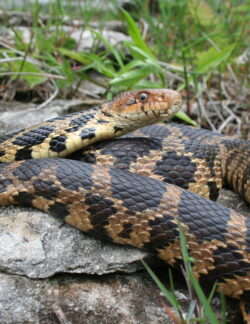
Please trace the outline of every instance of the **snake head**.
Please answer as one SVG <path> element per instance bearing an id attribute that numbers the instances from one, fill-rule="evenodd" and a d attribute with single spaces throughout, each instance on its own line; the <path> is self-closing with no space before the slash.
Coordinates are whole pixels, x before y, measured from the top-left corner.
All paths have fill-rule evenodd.
<path id="1" fill-rule="evenodd" d="M 176 91 L 168 89 L 147 89 L 145 90 L 135 90 L 124 92 L 116 96 L 107 106 L 107 112 L 111 114 L 113 118 L 123 124 L 130 123 L 132 127 L 132 125 L 136 123 L 137 124 L 137 128 L 143 126 L 169 119 L 172 116 L 181 108 L 182 100 L 181 95 Z"/>

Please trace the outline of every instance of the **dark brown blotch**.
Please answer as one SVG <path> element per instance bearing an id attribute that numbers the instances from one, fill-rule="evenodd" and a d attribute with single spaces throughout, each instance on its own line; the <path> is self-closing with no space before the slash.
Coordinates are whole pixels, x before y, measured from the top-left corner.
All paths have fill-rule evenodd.
<path id="1" fill-rule="evenodd" d="M 91 224 L 96 227 L 104 226 L 104 225 L 108 224 L 108 217 L 116 213 L 117 209 L 113 206 L 114 202 L 111 200 L 98 195 L 97 194 L 87 193 L 85 197 L 85 204 L 88 206 L 87 211 L 90 213 L 91 217 L 90 215 Z"/>
<path id="2" fill-rule="evenodd" d="M 110 169 L 112 197 L 113 197 L 122 201 L 122 205 L 132 212 L 137 211 L 142 212 L 147 209 L 154 209 L 158 207 L 165 191 L 165 185 L 154 179 L 149 178 L 126 172 L 122 172 L 118 170 L 114 169 Z"/>
<path id="3" fill-rule="evenodd" d="M 88 153 L 83 151 L 85 150 L 80 150 L 76 152 L 75 152 L 67 157 L 67 158 L 84 162 L 94 164 L 96 164 L 97 161 L 96 158 L 97 153 Z"/>
<path id="4" fill-rule="evenodd" d="M 230 245 L 227 247 L 218 247 L 213 255 L 215 269 L 208 272 L 208 279 L 206 276 L 202 276 L 201 279 L 202 280 L 217 278 L 223 279 L 223 278 L 228 279 L 234 279 L 235 275 L 245 277 L 246 275 L 246 271 L 250 271 L 250 263 L 243 260 L 243 256 L 238 252 L 236 247 Z"/>
<path id="5" fill-rule="evenodd" d="M 130 238 L 130 235 L 133 231 L 133 224 L 129 223 L 125 223 L 127 224 L 123 224 L 123 228 L 121 232 L 119 233 L 119 237 L 124 238 Z"/>
<path id="6" fill-rule="evenodd" d="M 218 187 L 216 182 L 214 181 L 208 181 L 207 184 L 209 188 L 209 199 L 215 201 L 216 201 L 219 195 L 220 189 Z"/>
<path id="7" fill-rule="evenodd" d="M 105 156 L 109 157 L 110 156 L 115 157 L 116 160 L 113 167 L 124 170 L 129 170 L 131 163 L 136 162 L 139 156 L 140 157 L 149 155 L 151 150 L 161 150 L 162 147 L 160 142 L 156 140 L 144 138 L 120 138 L 120 139 L 105 141 L 93 145 L 91 152 L 94 157 L 95 151 L 98 157 Z M 92 163 L 90 156 L 89 158 L 90 153 L 83 154 L 84 158 L 82 160 L 86 162 Z"/>
<path id="8" fill-rule="evenodd" d="M 96 111 L 99 110 L 99 107 L 93 107 L 95 108 L 90 108 L 92 109 L 87 111 L 80 114 L 78 113 L 77 117 L 71 120 L 69 125 L 72 126 L 77 126 L 81 127 L 88 123 L 88 121 L 94 119 L 95 114 L 96 116 Z"/>
<path id="9" fill-rule="evenodd" d="M 28 160 L 26 161 L 25 161 L 15 168 L 14 172 L 13 170 L 13 175 L 17 177 L 20 181 L 30 181 L 32 177 L 38 177 L 42 170 L 46 165 L 46 164 L 45 160 L 34 160 L 32 161 Z"/>
<path id="10" fill-rule="evenodd" d="M 16 151 L 15 158 L 16 161 L 27 160 L 32 159 L 32 149 L 30 148 L 21 148 L 23 149 L 19 149 Z"/>
<path id="11" fill-rule="evenodd" d="M 77 161 L 64 159 L 58 159 L 57 161 L 56 159 L 57 166 L 57 170 L 56 172 L 57 178 L 61 183 L 61 184 L 65 189 L 69 190 L 78 191 L 80 187 L 86 190 L 91 190 L 92 188 L 92 179 L 93 167 L 89 164 Z"/>
<path id="12" fill-rule="evenodd" d="M 0 193 L 6 192 L 7 191 L 7 187 L 12 184 L 12 181 L 10 179 L 3 177 L 1 178 L 0 176 Z"/>
<path id="13" fill-rule="evenodd" d="M 51 139 L 50 144 L 49 142 L 50 147 L 49 149 L 54 152 L 58 152 L 58 153 L 63 151 L 66 150 L 66 145 L 67 137 L 64 135 L 60 135 Z"/>
<path id="14" fill-rule="evenodd" d="M 41 196 L 47 199 L 55 198 L 57 197 L 59 192 L 60 192 L 60 188 L 59 188 L 52 182 L 48 180 L 38 179 L 36 180 L 34 180 L 33 185 L 38 196 Z"/>
<path id="15" fill-rule="evenodd" d="M 215 161 L 219 159 L 219 151 L 220 153 L 219 146 L 216 144 L 203 144 L 198 142 L 188 141 L 183 141 L 183 144 L 185 148 L 185 152 L 192 153 L 194 158 L 196 158 L 201 159 L 206 161 L 208 168 L 209 166 L 211 176 L 216 176 L 214 167 L 215 165 Z"/>
<path id="16" fill-rule="evenodd" d="M 62 203 L 58 202 L 56 202 L 48 208 L 48 213 L 57 218 L 63 219 L 64 220 L 69 214 L 69 212 L 66 205 Z"/>
<path id="17" fill-rule="evenodd" d="M 109 121 L 102 119 L 98 119 L 97 122 L 99 124 L 105 124 L 109 123 Z"/>
<path id="18" fill-rule="evenodd" d="M 173 222 L 174 218 L 170 215 L 166 213 L 167 214 L 164 214 L 162 218 L 158 217 L 154 219 L 149 221 L 148 226 L 151 228 L 150 233 L 150 247 L 157 248 L 163 248 L 169 245 L 170 244 L 179 236 L 178 225 Z"/>
<path id="19" fill-rule="evenodd" d="M 162 159 L 156 162 L 154 173 L 161 176 L 165 182 L 176 185 L 184 189 L 188 189 L 189 183 L 195 183 L 195 173 L 197 169 L 196 165 L 189 156 L 185 156 L 179 155 L 174 151 L 169 151 L 163 155 Z"/>
<path id="20" fill-rule="evenodd" d="M 43 143 L 46 138 L 53 132 L 54 128 L 55 127 L 47 125 L 43 125 L 37 128 L 31 129 L 28 131 L 23 133 L 18 136 L 13 140 L 12 144 L 19 146 L 22 146 L 26 148 Z"/>
<path id="21" fill-rule="evenodd" d="M 114 126 L 114 132 L 115 134 L 123 130 L 123 128 L 116 126 Z"/>
<path id="22" fill-rule="evenodd" d="M 96 136 L 95 133 L 96 129 L 94 128 L 85 128 L 87 129 L 83 129 L 80 134 L 80 136 L 82 139 L 83 140 L 87 139 L 91 139 L 95 137 Z"/>
<path id="23" fill-rule="evenodd" d="M 195 235 L 197 242 L 210 241 L 214 239 L 226 243 L 227 241 L 227 225 L 231 217 L 231 210 L 221 205 L 200 196 L 196 195 L 191 192 L 187 191 L 183 191 L 180 197 L 178 208 L 179 219 L 189 227 L 189 233 Z"/>
<path id="24" fill-rule="evenodd" d="M 35 198 L 33 194 L 29 193 L 30 192 L 22 191 L 24 192 L 20 192 L 16 195 L 13 195 L 13 199 L 16 200 L 14 201 L 22 205 L 32 206 L 32 202 L 34 198 Z"/>

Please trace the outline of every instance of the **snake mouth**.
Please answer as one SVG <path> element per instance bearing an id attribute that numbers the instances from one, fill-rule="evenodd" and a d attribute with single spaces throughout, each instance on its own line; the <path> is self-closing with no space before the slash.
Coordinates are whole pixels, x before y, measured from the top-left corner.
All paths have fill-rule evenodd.
<path id="1" fill-rule="evenodd" d="M 140 112 L 130 113 L 129 115 L 125 113 L 119 113 L 118 115 L 122 118 L 124 118 L 129 119 L 134 121 L 137 120 L 147 120 L 152 119 L 152 121 L 160 119 L 164 119 L 172 117 L 175 113 L 180 110 L 182 102 L 181 100 L 177 100 L 175 101 L 169 105 L 165 105 L 161 102 L 159 102 L 159 106 L 161 106 L 157 109 L 151 108 Z"/>
<path id="2" fill-rule="evenodd" d="M 128 116 L 121 114 L 119 114 L 119 123 L 118 121 L 116 122 L 123 126 L 122 127 L 125 125 L 137 128 L 143 127 L 149 125 L 170 119 L 179 109 L 168 109 L 167 111 L 165 110 L 151 110 L 143 112 L 131 114 Z"/>
<path id="3" fill-rule="evenodd" d="M 176 100 L 169 105 L 165 110 L 160 110 L 159 113 L 159 117 L 161 120 L 165 120 L 170 118 L 176 114 L 180 109 L 182 104 L 182 102 L 181 98 L 177 100 Z"/>
<path id="4" fill-rule="evenodd" d="M 182 100 L 180 99 L 178 99 L 173 102 L 164 109 L 156 110 L 152 110 L 152 112 L 155 116 L 156 117 L 161 118 L 159 119 L 164 119 L 172 117 L 172 116 L 180 110 L 182 104 Z"/>

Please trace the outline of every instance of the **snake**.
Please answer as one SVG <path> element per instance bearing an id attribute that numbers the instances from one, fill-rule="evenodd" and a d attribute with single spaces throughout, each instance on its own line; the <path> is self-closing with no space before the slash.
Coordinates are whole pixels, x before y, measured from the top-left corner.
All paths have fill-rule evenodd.
<path id="1" fill-rule="evenodd" d="M 170 123 L 166 124 L 158 124 L 145 127 L 130 134 L 122 138 L 101 142 L 88 147 L 87 149 L 77 151 L 68 157 L 85 162 L 108 167 L 113 167 L 130 172 L 155 178 L 165 182 L 173 184 L 212 200 L 217 200 L 221 188 L 227 186 L 231 188 L 241 196 L 246 202 L 250 203 L 250 165 L 249 160 L 250 142 L 242 140 L 232 140 L 230 137 L 203 129 L 195 129 L 192 127 L 175 123 Z M 211 143 L 207 144 L 208 138 Z"/>
<path id="2" fill-rule="evenodd" d="M 188 252 L 193 261 L 192 268 L 194 275 L 201 284 L 217 282 L 217 290 L 228 296 L 239 299 L 244 318 L 249 321 L 250 275 L 250 219 L 209 199 L 216 199 L 221 186 L 227 181 L 248 203 L 250 194 L 250 145 L 248 141 L 235 140 L 201 129 L 196 136 L 193 128 L 171 124 L 152 125 L 168 120 L 180 109 L 182 102 L 181 95 L 176 91 L 167 89 L 128 90 L 118 95 L 112 100 L 87 110 L 51 119 L 47 121 L 7 135 L 0 139 L 0 206 L 16 204 L 32 206 L 63 220 L 69 224 L 99 239 L 119 244 L 124 244 L 151 251 L 173 267 L 180 267 L 183 259 L 179 233 L 181 227 L 186 239 Z M 74 154 L 78 154 L 78 160 L 73 160 Z M 210 137 L 212 144 L 205 143 Z M 173 132 L 177 134 L 177 138 L 172 137 Z M 135 131 L 131 136 L 125 134 Z M 124 135 L 119 140 L 114 138 Z"/>

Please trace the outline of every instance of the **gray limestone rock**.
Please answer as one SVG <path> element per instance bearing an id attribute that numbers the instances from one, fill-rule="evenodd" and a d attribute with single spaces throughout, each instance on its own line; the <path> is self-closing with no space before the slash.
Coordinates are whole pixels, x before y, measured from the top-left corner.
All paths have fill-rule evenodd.
<path id="1" fill-rule="evenodd" d="M 98 99 L 92 100 L 56 100 L 44 107 L 40 108 L 38 104 L 25 103 L 15 102 L 1 102 L 0 109 L 0 137 L 12 132 L 16 131 L 37 123 L 43 122 L 49 119 L 64 115 L 70 113 L 86 109 L 91 106 L 99 104 L 104 101 Z"/>
<path id="2" fill-rule="evenodd" d="M 94 274 L 99 274 L 109 273 L 117 271 L 133 272 L 143 267 L 138 261 L 147 256 L 147 253 L 138 249 L 103 243 L 66 224 L 59 220 L 37 210 L 21 207 L 2 207 L 0 210 L 0 240 L 1 244 L 0 255 L 0 268 L 3 272 L 19 275 L 24 275 L 31 278 L 43 278 L 50 277 L 59 272 Z"/>
<path id="3" fill-rule="evenodd" d="M 21 276 L 7 275 L 3 273 L 0 276 L 0 322 L 6 324 L 21 324 L 25 323 L 54 324 L 62 323 L 69 324 L 129 324 L 170 323 L 167 315 L 161 303 L 162 299 L 158 290 L 147 275 L 143 274 L 125 275 L 118 274 L 110 276 L 97 277 L 91 276 L 78 276 L 62 275 L 51 279 L 37 280 L 31 280 Z"/>

